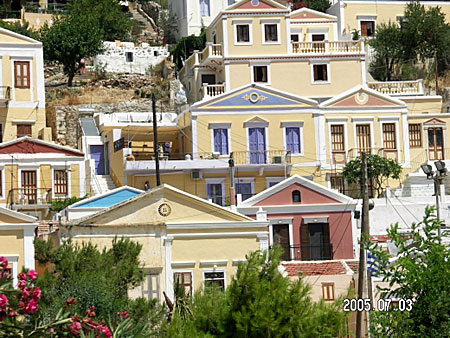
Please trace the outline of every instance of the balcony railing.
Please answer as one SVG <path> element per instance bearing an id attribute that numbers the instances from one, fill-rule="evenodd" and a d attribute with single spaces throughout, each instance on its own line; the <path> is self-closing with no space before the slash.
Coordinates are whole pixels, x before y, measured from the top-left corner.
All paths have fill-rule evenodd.
<path id="1" fill-rule="evenodd" d="M 0 86 L 0 103 L 7 104 L 11 99 L 11 87 L 9 86 Z"/>
<path id="2" fill-rule="evenodd" d="M 29 187 L 27 188 L 14 188 L 9 191 L 8 196 L 8 204 L 12 206 L 17 206 L 24 205 L 22 206 L 31 205 L 35 205 L 50 204 L 52 201 L 52 188 L 37 188 Z M 64 195 L 60 197 L 65 197 Z"/>
<path id="3" fill-rule="evenodd" d="M 364 46 L 362 41 L 323 41 L 317 42 L 292 42 L 292 52 L 295 54 L 359 54 L 364 53 Z"/>
<path id="4" fill-rule="evenodd" d="M 300 261 L 329 260 L 333 260 L 333 245 L 329 243 L 322 243 L 324 244 L 311 245 L 292 245 L 294 246 L 279 244 L 282 247 L 284 251 L 282 256 L 282 260 L 287 261 L 299 260 Z"/>
<path id="5" fill-rule="evenodd" d="M 380 82 L 368 82 L 368 87 L 379 92 L 383 94 L 390 95 L 424 95 L 423 84 L 422 79 L 414 81 L 402 81 Z"/>
<path id="6" fill-rule="evenodd" d="M 352 148 L 348 150 L 346 162 L 356 159 L 358 157 L 360 157 L 362 152 L 364 152 L 367 154 L 375 154 L 379 155 L 383 157 L 393 158 L 393 159 L 397 160 L 398 156 L 397 157 L 398 152 L 399 151 L 394 149 L 376 148 L 366 148 L 362 149 L 356 148 Z"/>
<path id="7" fill-rule="evenodd" d="M 201 63 L 212 57 L 222 57 L 222 45 L 220 44 L 215 44 L 207 43 L 206 47 L 200 52 L 199 51 L 198 58 L 200 63 Z"/>
<path id="8" fill-rule="evenodd" d="M 201 99 L 214 97 L 223 94 L 225 91 L 225 84 L 203 84 L 201 88 L 200 87 L 201 94 Z"/>
<path id="9" fill-rule="evenodd" d="M 233 152 L 229 155 L 234 161 L 234 165 L 261 164 L 272 164 L 283 165 L 291 162 L 291 152 L 284 150 L 264 150 L 260 151 L 239 151 Z"/>

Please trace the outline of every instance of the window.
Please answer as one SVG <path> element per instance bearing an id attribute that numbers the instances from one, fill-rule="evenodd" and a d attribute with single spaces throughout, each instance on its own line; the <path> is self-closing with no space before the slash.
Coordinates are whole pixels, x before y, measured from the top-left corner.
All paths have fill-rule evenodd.
<path id="1" fill-rule="evenodd" d="M 26 61 L 15 61 L 14 64 L 14 69 L 15 85 L 14 83 L 15 88 L 30 88 L 30 62 Z"/>
<path id="2" fill-rule="evenodd" d="M 178 283 L 182 288 L 183 286 L 186 295 L 192 296 L 192 273 L 190 272 L 175 272 L 174 275 L 174 283 Z"/>
<path id="3" fill-rule="evenodd" d="M 265 42 L 278 42 L 278 25 L 276 24 L 265 24 L 264 26 Z"/>
<path id="4" fill-rule="evenodd" d="M 219 205 L 223 205 L 224 196 L 223 195 L 222 183 L 207 183 L 207 199 L 212 201 L 214 203 Z"/>
<path id="5" fill-rule="evenodd" d="M 371 149 L 371 141 L 370 128 L 370 124 L 357 124 L 356 127 L 357 145 L 359 154 L 360 156 L 362 152 L 370 153 Z"/>
<path id="6" fill-rule="evenodd" d="M 322 289 L 323 299 L 326 301 L 331 301 L 335 300 L 335 288 L 334 283 L 322 283 Z"/>
<path id="7" fill-rule="evenodd" d="M 236 41 L 239 43 L 250 43 L 250 25 L 248 24 L 237 24 L 236 27 L 236 37 L 237 37 Z"/>
<path id="8" fill-rule="evenodd" d="M 415 148 L 422 147 L 422 139 L 421 128 L 421 124 L 409 124 L 409 144 L 411 148 Z"/>
<path id="9" fill-rule="evenodd" d="M 201 77 L 201 85 L 206 84 L 210 85 L 215 84 L 216 84 L 216 78 L 214 74 L 202 74 Z"/>
<path id="10" fill-rule="evenodd" d="M 345 151 L 344 140 L 344 125 L 331 125 L 331 135 L 332 151 Z"/>
<path id="11" fill-rule="evenodd" d="M 242 202 L 243 201 L 253 196 L 252 182 L 240 182 L 235 184 L 235 190 L 236 194 L 240 194 L 242 198 Z"/>
<path id="12" fill-rule="evenodd" d="M 228 145 L 228 129 L 222 128 L 218 128 L 220 129 L 213 129 L 214 145 L 214 152 L 217 152 L 221 154 L 219 155 L 225 155 L 229 154 Z"/>
<path id="13" fill-rule="evenodd" d="M 265 83 L 268 82 L 268 67 L 266 66 L 254 66 L 253 68 L 254 82 L 261 82 Z"/>
<path id="14" fill-rule="evenodd" d="M 323 41 L 325 40 L 325 34 L 312 34 L 311 37 L 312 41 L 315 42 L 320 41 L 318 42 Z"/>
<path id="15" fill-rule="evenodd" d="M 234 4 L 235 0 L 228 0 L 228 6 L 230 6 Z"/>
<path id="16" fill-rule="evenodd" d="M 292 193 L 292 199 L 293 203 L 300 203 L 301 201 L 301 194 L 299 190 L 294 190 Z"/>
<path id="17" fill-rule="evenodd" d="M 327 64 L 316 64 L 318 65 L 313 65 L 314 78 L 314 82 L 323 81 L 328 81 L 327 66 Z"/>
<path id="18" fill-rule="evenodd" d="M 331 176 L 330 179 L 330 183 L 331 189 L 334 189 L 338 191 L 343 194 L 345 194 L 345 184 L 344 177 L 340 175 L 338 176 Z"/>
<path id="19" fill-rule="evenodd" d="M 385 149 L 396 149 L 396 140 L 395 123 L 384 123 L 382 127 L 383 131 L 383 145 Z"/>
<path id="20" fill-rule="evenodd" d="M 210 15 L 210 1 L 208 0 L 200 0 L 200 13 L 201 17 L 209 17 Z"/>
<path id="21" fill-rule="evenodd" d="M 29 124 L 17 124 L 17 137 L 19 138 L 25 136 L 32 136 L 32 126 Z"/>
<path id="22" fill-rule="evenodd" d="M 204 279 L 205 287 L 212 286 L 217 286 L 220 290 L 225 290 L 225 273 L 223 272 L 211 271 L 213 272 L 204 272 Z"/>
<path id="23" fill-rule="evenodd" d="M 291 42 L 299 42 L 299 34 L 291 34 Z"/>
<path id="24" fill-rule="evenodd" d="M 290 151 L 293 154 L 298 154 L 301 152 L 300 139 L 300 128 L 298 127 L 286 127 L 285 129 L 286 143 L 286 150 Z"/>
<path id="25" fill-rule="evenodd" d="M 373 21 L 360 21 L 361 29 L 361 36 L 364 37 L 370 37 L 375 35 L 375 22 Z"/>
<path id="26" fill-rule="evenodd" d="M 150 274 L 145 274 L 144 279 L 144 280 L 141 285 L 142 289 L 142 297 L 150 300 L 153 299 L 160 299 L 159 292 L 160 294 L 159 288 L 160 290 L 159 279 L 159 274 L 155 273 L 148 273 Z"/>
<path id="27" fill-rule="evenodd" d="M 54 170 L 54 195 L 59 197 L 63 196 L 67 196 L 68 192 L 68 174 L 66 170 Z"/>
<path id="28" fill-rule="evenodd" d="M 133 62 L 133 52 L 126 52 L 125 54 L 126 58 L 126 62 Z"/>

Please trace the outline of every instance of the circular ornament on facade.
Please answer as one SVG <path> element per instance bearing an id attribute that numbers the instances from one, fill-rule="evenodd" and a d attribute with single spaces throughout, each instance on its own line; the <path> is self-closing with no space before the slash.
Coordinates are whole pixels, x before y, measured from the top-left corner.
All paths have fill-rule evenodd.
<path id="1" fill-rule="evenodd" d="M 170 215 L 171 213 L 171 209 L 170 205 L 166 203 L 162 203 L 158 208 L 158 212 L 161 216 L 166 217 Z"/>
<path id="2" fill-rule="evenodd" d="M 368 95 L 366 93 L 360 92 L 356 94 L 355 100 L 357 103 L 362 105 L 363 104 L 367 103 L 368 99 Z"/>
<path id="3" fill-rule="evenodd" d="M 254 92 L 252 93 L 251 93 L 249 97 L 249 101 L 252 103 L 257 103 L 259 101 L 260 97 L 258 93 Z"/>

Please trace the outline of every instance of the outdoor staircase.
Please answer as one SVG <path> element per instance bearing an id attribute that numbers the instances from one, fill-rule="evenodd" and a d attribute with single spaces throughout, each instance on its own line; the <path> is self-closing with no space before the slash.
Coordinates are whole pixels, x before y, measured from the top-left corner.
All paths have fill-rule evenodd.
<path id="1" fill-rule="evenodd" d="M 109 175 L 95 175 L 94 182 L 90 182 L 93 190 L 95 196 L 96 195 L 102 194 L 111 190 L 115 189 L 116 187 L 113 181 L 110 177 Z"/>

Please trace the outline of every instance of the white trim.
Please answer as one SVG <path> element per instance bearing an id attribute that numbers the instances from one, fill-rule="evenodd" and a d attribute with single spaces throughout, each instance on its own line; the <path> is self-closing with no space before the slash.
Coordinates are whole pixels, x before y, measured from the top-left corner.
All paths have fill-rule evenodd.
<path id="1" fill-rule="evenodd" d="M 304 156 L 304 150 L 303 129 L 303 121 L 300 121 L 296 122 L 281 122 L 281 123 L 283 130 L 283 142 L 285 150 L 288 151 L 287 144 L 286 132 L 286 128 L 298 128 L 299 130 L 300 153 L 295 153 L 291 152 L 291 156 Z"/>
<path id="2" fill-rule="evenodd" d="M 173 237 L 166 237 L 165 239 L 164 237 L 165 255 L 165 265 L 166 281 L 166 285 L 167 295 L 170 300 L 174 301 L 173 279 L 172 260 L 172 247 Z"/>
<path id="3" fill-rule="evenodd" d="M 171 264 L 172 268 L 190 267 L 195 267 L 196 262 L 194 261 L 182 261 L 178 262 L 172 262 Z"/>
<path id="4" fill-rule="evenodd" d="M 230 90 L 230 65 L 227 63 L 224 64 L 225 74 L 225 92 L 229 92 Z"/>
<path id="5" fill-rule="evenodd" d="M 228 261 L 229 260 L 226 259 L 222 260 L 208 260 L 200 261 L 200 267 L 211 266 L 217 265 L 220 266 L 227 265 Z"/>
<path id="6" fill-rule="evenodd" d="M 262 231 L 264 232 L 259 231 L 261 232 L 240 232 L 208 233 L 189 233 L 171 234 L 170 236 L 176 239 L 182 239 L 203 238 L 230 238 L 251 237 L 255 237 L 263 235 L 267 235 L 267 231 Z"/>
<path id="7" fill-rule="evenodd" d="M 320 60 L 309 60 L 310 65 L 311 83 L 311 84 L 315 85 L 326 84 L 330 84 L 331 82 L 330 64 L 330 60 L 322 60 L 318 59 Z M 326 81 L 318 80 L 314 80 L 314 66 L 318 66 L 316 65 L 326 65 L 327 69 L 327 79 Z"/>
<path id="8" fill-rule="evenodd" d="M 19 274 L 18 267 L 18 263 L 19 255 L 9 254 L 3 255 L 0 251 L 0 256 L 1 256 L 5 257 L 12 266 L 11 273 L 11 274 L 13 278 L 13 287 L 16 288 L 18 284 L 18 272 Z"/>
<path id="9" fill-rule="evenodd" d="M 223 49 L 223 56 L 226 57 L 228 56 L 228 42 L 229 44 L 228 37 L 228 27 L 227 22 L 228 22 L 226 18 L 225 17 L 222 21 L 222 29 L 223 39 L 222 43 Z M 227 79 L 226 77 L 226 83 L 229 82 L 229 75 Z M 226 71 L 226 66 L 225 69 Z"/>
<path id="10" fill-rule="evenodd" d="M 292 54 L 292 49 L 291 36 L 290 32 L 291 26 L 290 18 L 286 18 L 285 21 L 286 33 L 287 49 L 286 51 L 288 55 L 291 54 Z M 300 36 L 299 37 L 300 39 Z"/>
<path id="11" fill-rule="evenodd" d="M 402 113 L 402 123 L 403 143 L 404 159 L 405 165 L 409 167 L 411 163 L 409 162 L 411 161 L 410 156 L 409 132 L 409 124 L 408 117 L 407 113 Z"/>
<path id="12" fill-rule="evenodd" d="M 30 100 L 26 101 L 17 101 L 20 102 L 35 102 L 34 99 L 34 84 L 33 69 L 34 71 L 33 65 L 33 61 L 35 58 L 34 54 L 33 56 L 11 56 L 10 59 L 12 82 L 11 81 L 12 95 L 12 101 L 16 101 L 16 97 L 15 78 L 15 71 L 14 62 L 19 61 L 21 61 L 28 62 L 29 72 L 30 76 L 28 80 L 29 80 L 29 88 L 17 88 L 20 89 L 29 90 L 30 92 Z"/>
<path id="13" fill-rule="evenodd" d="M 264 233 L 258 234 L 257 237 L 260 244 L 260 251 L 264 251 L 269 249 L 269 241 L 268 243 L 269 237 L 268 239 L 269 234 L 266 232 Z"/>
<path id="14" fill-rule="evenodd" d="M 271 82 L 270 62 L 252 62 L 250 63 L 251 77 L 251 83 L 254 83 L 268 85 L 270 86 Z M 267 73 L 267 82 L 263 82 L 255 81 L 254 74 L 254 67 L 266 67 Z"/>
<path id="15" fill-rule="evenodd" d="M 262 36 L 261 37 L 262 45 L 280 45 L 281 43 L 280 30 L 280 20 L 278 19 L 262 19 L 261 21 L 260 19 L 260 24 Z M 265 38 L 265 33 L 266 25 L 276 25 L 277 29 L 277 41 L 266 41 Z"/>
<path id="16" fill-rule="evenodd" d="M 323 204 L 301 205 L 302 204 L 294 205 L 268 206 L 253 206 L 243 205 L 238 208 L 239 212 L 243 213 L 245 215 L 256 215 L 256 213 L 261 208 L 265 211 L 270 215 L 291 213 L 303 213 L 318 212 L 322 213 L 327 212 L 351 212 L 355 209 L 357 205 L 356 201 L 348 204 L 339 203 L 331 204 Z M 329 189 L 335 193 L 339 192 Z"/>
<path id="17" fill-rule="evenodd" d="M 328 220 L 329 216 L 321 216 L 317 217 L 315 216 L 310 216 L 308 217 L 302 217 L 303 223 L 307 224 L 314 223 L 328 223 Z"/>
<path id="18" fill-rule="evenodd" d="M 267 177 L 265 178 L 266 180 L 266 189 L 271 188 L 270 183 L 276 182 L 276 184 L 280 183 L 281 182 L 286 178 L 284 177 Z"/>
<path id="19" fill-rule="evenodd" d="M 8 209 L 0 206 L 0 214 L 5 214 L 11 217 L 19 219 L 30 223 L 26 223 L 12 224 L 13 225 L 7 224 L 0 224 L 0 228 L 7 226 L 15 226 L 13 227 L 22 226 L 36 226 L 36 224 L 32 224 L 31 222 L 35 222 L 38 218 L 23 213 Z"/>
<path id="20" fill-rule="evenodd" d="M 367 85 L 366 67 L 366 64 L 364 59 L 362 59 L 361 62 L 361 69 L 362 81 L 361 81 L 363 85 Z"/>
<path id="21" fill-rule="evenodd" d="M 23 241 L 24 249 L 24 267 L 28 269 L 35 269 L 35 258 L 34 237 L 34 229 L 24 229 L 24 243 Z"/>
<path id="22" fill-rule="evenodd" d="M 198 222 L 192 223 L 170 223 L 166 224 L 167 230 L 183 230 L 190 229 L 188 230 L 213 229 L 220 228 L 227 229 L 231 229 L 235 228 L 242 229 L 257 227 L 263 227 L 267 226 L 267 222 L 261 222 L 253 220 L 253 221 L 229 222 L 208 222 L 196 223 Z"/>
<path id="23" fill-rule="evenodd" d="M 203 288 L 205 287 L 205 283 L 206 281 L 205 277 L 205 273 L 211 273 L 220 272 L 224 274 L 224 290 L 226 290 L 227 286 L 227 279 L 226 270 L 224 269 L 216 269 L 212 268 L 214 269 L 204 269 L 202 273 L 203 279 Z"/>
<path id="24" fill-rule="evenodd" d="M 252 45 L 253 43 L 253 37 L 252 20 L 234 20 L 232 21 L 234 36 L 234 45 L 240 45 L 238 46 L 247 45 Z M 237 28 L 238 25 L 248 25 L 249 29 L 249 42 L 238 42 L 237 39 L 238 35 Z"/>
<path id="25" fill-rule="evenodd" d="M 205 178 L 206 196 L 209 201 L 210 197 L 208 195 L 208 185 L 213 184 L 221 184 L 222 196 L 222 203 L 225 203 L 225 178 Z"/>
<path id="26" fill-rule="evenodd" d="M 289 236 L 290 254 L 291 257 L 294 257 L 294 250 L 293 246 L 294 246 L 293 225 L 293 217 L 288 217 L 290 218 L 273 218 L 269 219 L 269 241 L 270 245 L 274 245 L 273 234 L 273 226 L 276 225 L 288 225 Z"/>

